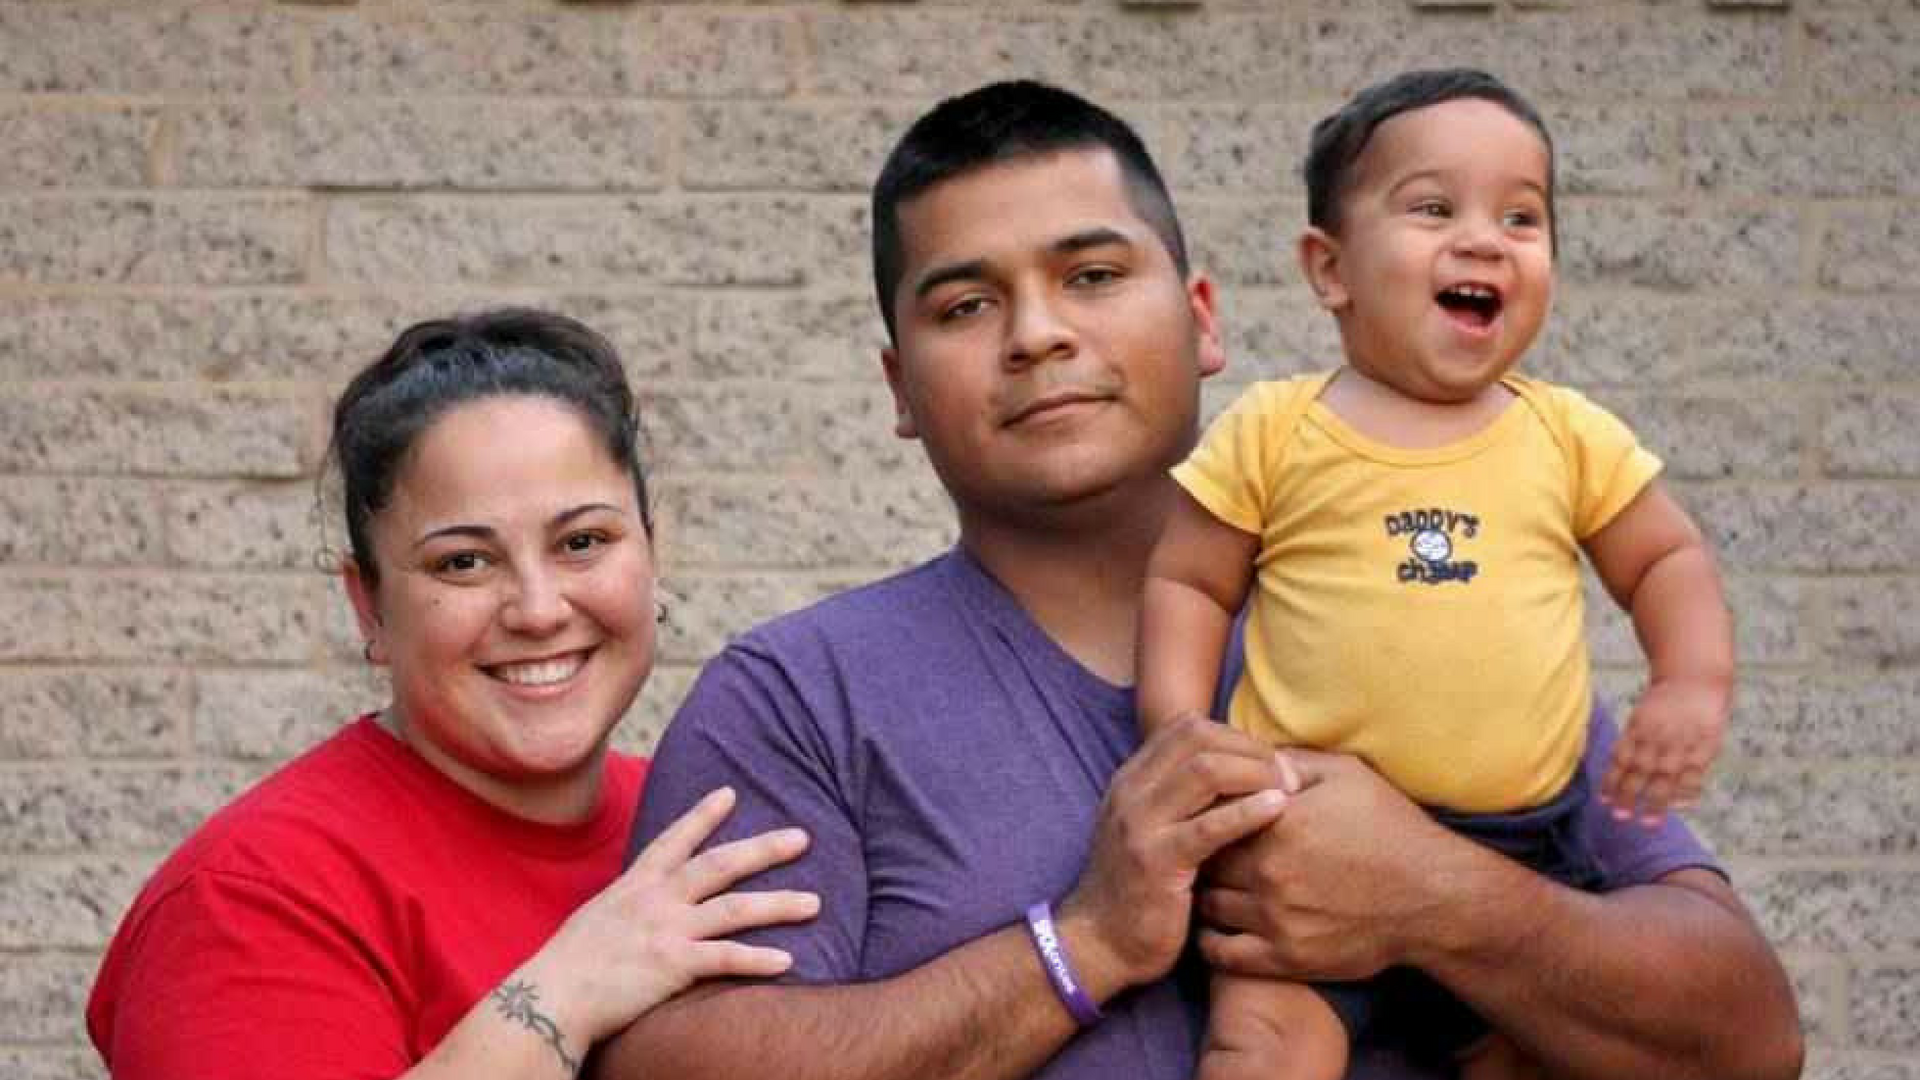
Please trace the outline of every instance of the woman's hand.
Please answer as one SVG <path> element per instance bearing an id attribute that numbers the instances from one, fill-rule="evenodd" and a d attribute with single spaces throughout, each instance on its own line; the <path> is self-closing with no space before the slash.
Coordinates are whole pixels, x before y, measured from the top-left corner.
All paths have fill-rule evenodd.
<path id="1" fill-rule="evenodd" d="M 576 911 L 542 949 L 502 985 L 529 987 L 573 1053 L 627 1025 L 638 1016 L 699 980 L 718 977 L 768 977 L 786 971 L 792 959 L 785 951 L 724 940 L 742 930 L 812 918 L 820 906 L 816 894 L 796 891 L 725 892 L 754 874 L 798 857 L 808 845 L 805 833 L 797 829 L 776 830 L 693 854 L 730 813 L 736 799 L 730 787 L 711 792 L 653 841 L 618 879 Z"/>

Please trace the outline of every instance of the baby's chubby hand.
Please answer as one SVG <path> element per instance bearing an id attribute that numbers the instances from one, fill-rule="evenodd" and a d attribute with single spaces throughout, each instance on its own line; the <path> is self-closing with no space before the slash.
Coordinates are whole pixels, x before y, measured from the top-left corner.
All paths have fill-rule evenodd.
<path id="1" fill-rule="evenodd" d="M 1718 754 L 1726 729 L 1731 697 L 1728 687 L 1707 682 L 1672 681 L 1651 684 L 1633 711 L 1627 729 L 1616 745 L 1598 795 L 1620 821 L 1636 817 L 1647 827 L 1659 826 L 1668 810 L 1689 809 L 1699 800 L 1707 772 Z"/>

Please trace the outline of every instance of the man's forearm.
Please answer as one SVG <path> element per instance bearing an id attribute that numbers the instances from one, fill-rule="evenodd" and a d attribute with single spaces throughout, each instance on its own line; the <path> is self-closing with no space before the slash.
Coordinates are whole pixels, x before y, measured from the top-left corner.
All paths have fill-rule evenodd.
<path id="1" fill-rule="evenodd" d="M 728 1080 L 744 1076 L 778 1076 L 791 1080 L 1013 1080 L 1035 1071 L 1073 1035 L 1075 1027 L 1041 969 L 1024 926 L 1015 925 L 982 937 L 903 975 L 879 982 L 831 986 L 739 985 L 704 988 L 654 1009 L 604 1048 L 597 1075 L 604 1080 L 670 1077 L 682 1080 Z"/>
<path id="2" fill-rule="evenodd" d="M 1800 1075 L 1801 1035 L 1791 991 L 1778 963 L 1726 883 L 1708 870 L 1681 870 L 1653 884 L 1596 896 L 1564 888 L 1514 865 L 1489 863 L 1466 877 L 1456 913 L 1416 963 L 1466 1000 L 1558 1077 L 1597 1080 L 1657 1076 L 1679 1080 L 1785 1080 Z"/>

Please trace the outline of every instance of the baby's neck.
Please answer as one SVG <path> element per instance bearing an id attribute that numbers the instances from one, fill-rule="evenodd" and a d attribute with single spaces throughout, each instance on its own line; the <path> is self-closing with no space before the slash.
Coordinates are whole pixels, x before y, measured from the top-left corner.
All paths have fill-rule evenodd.
<path id="1" fill-rule="evenodd" d="M 1470 399 L 1456 402 L 1422 400 L 1372 378 L 1350 366 L 1341 367 L 1318 400 L 1355 431 L 1373 441 L 1400 449 L 1419 450 L 1448 445 L 1478 433 L 1496 420 L 1514 398 L 1514 392 L 1502 382 L 1495 382 Z"/>

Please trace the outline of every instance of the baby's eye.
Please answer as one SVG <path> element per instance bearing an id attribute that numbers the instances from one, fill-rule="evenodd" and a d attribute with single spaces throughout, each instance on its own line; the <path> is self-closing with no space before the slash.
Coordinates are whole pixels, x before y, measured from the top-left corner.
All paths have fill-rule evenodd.
<path id="1" fill-rule="evenodd" d="M 1414 203 L 1410 208 L 1410 212 L 1419 216 L 1444 217 L 1449 215 L 1450 209 L 1446 201 L 1435 199 L 1425 199 Z"/>
<path id="2" fill-rule="evenodd" d="M 1505 215 L 1505 222 L 1509 227 L 1524 228 L 1540 227 L 1543 215 L 1531 210 L 1512 210 Z"/>

